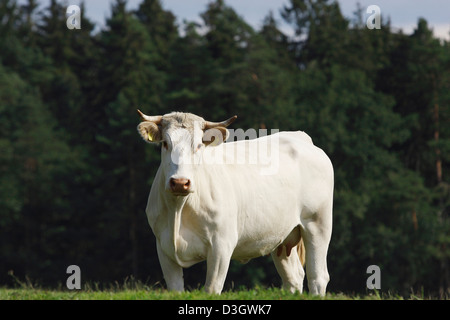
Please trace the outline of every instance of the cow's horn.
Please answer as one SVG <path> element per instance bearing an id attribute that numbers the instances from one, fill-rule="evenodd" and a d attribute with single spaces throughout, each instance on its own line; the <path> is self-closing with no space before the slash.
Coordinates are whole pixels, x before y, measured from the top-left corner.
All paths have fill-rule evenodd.
<path id="1" fill-rule="evenodd" d="M 205 125 L 204 127 L 205 131 L 207 129 L 214 128 L 219 126 L 226 127 L 230 125 L 232 123 L 237 119 L 237 116 L 235 114 L 234 116 L 224 121 L 220 122 L 215 122 L 205 121 Z"/>
<path id="2" fill-rule="evenodd" d="M 161 122 L 162 118 L 162 116 L 148 116 L 144 114 L 138 109 L 137 110 L 142 120 L 146 121 L 150 121 L 156 123 L 154 124 L 159 124 Z"/>

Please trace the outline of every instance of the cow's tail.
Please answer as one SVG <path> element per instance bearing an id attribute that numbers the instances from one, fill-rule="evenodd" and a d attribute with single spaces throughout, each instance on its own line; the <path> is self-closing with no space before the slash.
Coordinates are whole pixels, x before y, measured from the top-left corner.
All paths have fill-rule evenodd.
<path id="1" fill-rule="evenodd" d="M 300 238 L 300 241 L 298 245 L 297 244 L 298 255 L 300 259 L 300 261 L 303 267 L 305 264 L 305 254 L 306 252 L 303 240 L 304 239 Z"/>

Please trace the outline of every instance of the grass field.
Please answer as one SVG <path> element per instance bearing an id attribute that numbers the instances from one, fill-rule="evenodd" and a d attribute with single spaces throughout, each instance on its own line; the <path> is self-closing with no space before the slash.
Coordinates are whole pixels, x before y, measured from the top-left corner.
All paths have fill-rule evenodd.
<path id="1" fill-rule="evenodd" d="M 302 294 L 297 293 L 293 294 L 277 288 L 259 288 L 248 290 L 240 290 L 226 291 L 219 295 L 210 295 L 201 290 L 188 291 L 181 293 L 172 292 L 161 289 L 147 289 L 143 288 L 135 289 L 122 289 L 100 290 L 87 289 L 75 290 L 55 290 L 23 288 L 12 289 L 8 288 L 0 288 L 0 300 L 386 300 L 404 300 L 401 296 L 379 294 L 377 293 L 366 295 L 347 295 L 340 293 L 329 293 L 324 297 L 313 296 L 306 293 Z M 415 296 L 411 296 L 407 299 L 422 300 L 423 298 Z"/>
<path id="2" fill-rule="evenodd" d="M 257 286 L 251 289 L 243 288 L 236 288 L 223 291 L 221 295 L 212 295 L 205 292 L 200 287 L 180 293 L 166 290 L 159 284 L 149 285 L 133 278 L 134 277 L 126 278 L 121 283 L 117 282 L 106 284 L 102 284 L 95 282 L 85 282 L 80 290 L 68 290 L 65 285 L 60 283 L 56 288 L 45 288 L 26 277 L 25 279 L 20 279 L 10 273 L 15 282 L 14 288 L 8 287 L 0 287 L 0 300 L 433 300 L 433 297 L 425 297 L 423 293 L 417 295 L 411 294 L 407 297 L 403 297 L 395 294 L 376 291 L 368 291 L 366 295 L 354 294 L 334 293 L 328 292 L 325 297 L 316 296 L 305 293 L 301 294 L 297 292 L 294 294 L 277 287 L 261 287 Z"/>

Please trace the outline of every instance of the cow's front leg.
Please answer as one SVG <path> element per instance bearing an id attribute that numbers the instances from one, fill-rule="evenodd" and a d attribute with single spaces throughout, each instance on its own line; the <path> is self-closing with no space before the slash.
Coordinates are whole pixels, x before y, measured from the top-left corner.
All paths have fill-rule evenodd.
<path id="1" fill-rule="evenodd" d="M 183 271 L 182 267 L 177 264 L 164 253 L 160 245 L 159 240 L 157 240 L 157 251 L 159 260 L 162 270 L 165 281 L 169 290 L 180 291 L 184 291 L 184 286 Z"/>
<path id="2" fill-rule="evenodd" d="M 233 250 L 233 246 L 223 241 L 215 241 L 209 250 L 207 257 L 207 271 L 205 287 L 205 292 L 211 293 L 220 294 L 223 288 L 230 262 L 231 257 Z"/>

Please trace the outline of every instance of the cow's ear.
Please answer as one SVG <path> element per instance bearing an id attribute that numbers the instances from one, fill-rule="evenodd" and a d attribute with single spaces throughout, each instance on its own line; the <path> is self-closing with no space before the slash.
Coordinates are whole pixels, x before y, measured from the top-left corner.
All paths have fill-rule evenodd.
<path id="1" fill-rule="evenodd" d="M 205 130 L 203 136 L 202 140 L 205 145 L 208 146 L 216 146 L 220 144 L 226 140 L 228 138 L 229 134 L 228 130 L 224 127 L 220 126 Z"/>
<path id="2" fill-rule="evenodd" d="M 138 131 L 144 140 L 149 143 L 156 143 L 161 141 L 162 139 L 161 128 L 153 122 L 149 121 L 143 121 L 137 126 Z"/>

